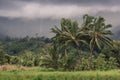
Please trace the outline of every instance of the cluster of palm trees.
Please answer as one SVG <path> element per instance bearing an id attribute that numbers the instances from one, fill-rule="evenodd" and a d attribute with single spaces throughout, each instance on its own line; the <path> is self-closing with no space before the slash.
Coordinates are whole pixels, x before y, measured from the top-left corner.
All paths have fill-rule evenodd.
<path id="1" fill-rule="evenodd" d="M 52 31 L 55 35 L 52 39 L 53 43 L 52 53 L 53 54 L 49 53 L 50 56 L 45 56 L 45 58 L 51 58 L 49 61 L 51 60 L 51 63 L 47 63 L 49 66 L 52 62 L 57 61 L 55 64 L 56 64 L 56 66 L 52 68 L 56 68 L 57 69 L 59 65 L 63 67 L 68 67 L 69 65 L 70 69 L 73 69 L 75 67 L 74 64 L 70 59 L 74 59 L 72 60 L 75 61 L 75 59 L 82 58 L 81 52 L 83 47 L 83 46 L 88 47 L 89 51 L 92 54 L 89 54 L 92 59 L 93 52 L 96 48 L 97 49 L 101 50 L 104 46 L 105 45 L 109 45 L 107 46 L 112 47 L 113 43 L 112 45 L 113 41 L 109 38 L 109 35 L 112 35 L 112 33 L 110 29 L 109 28 L 113 27 L 109 24 L 105 25 L 105 19 L 102 17 L 94 17 L 86 14 L 86 15 L 83 16 L 83 21 L 82 25 L 80 25 L 76 22 L 78 21 L 71 21 L 73 20 L 63 18 L 61 21 L 61 26 L 59 27 L 55 26 L 55 27 L 51 29 Z M 75 51 L 71 52 L 71 47 L 74 48 Z M 60 64 L 61 62 L 62 60 L 62 64 Z M 53 64 L 50 66 L 52 67 Z M 75 54 L 75 56 L 72 55 Z M 74 54 L 69 54 L 72 53 Z M 52 58 L 51 57 L 52 55 Z"/>
<path id="2" fill-rule="evenodd" d="M 105 46 L 103 45 L 105 44 L 111 47 L 112 47 L 113 43 L 112 45 L 112 41 L 109 37 L 109 35 L 112 35 L 113 34 L 109 28 L 113 27 L 109 24 L 106 25 L 105 23 L 105 19 L 102 17 L 98 17 L 98 18 L 91 16 L 90 16 L 86 14 L 86 15 L 83 16 L 83 24 L 79 26 L 77 22 L 76 21 L 72 21 L 68 19 L 64 19 L 64 17 L 61 21 L 61 28 L 56 27 L 56 25 L 53 29 L 52 27 L 52 32 L 56 34 L 53 38 L 53 42 L 54 40 L 55 44 L 59 44 L 63 46 L 74 46 L 79 49 L 80 49 L 80 48 L 82 44 L 86 44 L 89 45 L 90 51 L 92 52 L 96 46 L 99 49 L 101 49 L 101 46 Z"/>

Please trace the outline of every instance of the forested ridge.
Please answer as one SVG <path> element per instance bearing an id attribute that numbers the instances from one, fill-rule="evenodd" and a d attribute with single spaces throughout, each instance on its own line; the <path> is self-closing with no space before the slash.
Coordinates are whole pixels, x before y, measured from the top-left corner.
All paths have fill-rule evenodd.
<path id="1" fill-rule="evenodd" d="M 102 17 L 96 17 L 88 15 L 84 15 L 82 24 L 80 24 L 76 21 L 69 19 L 64 19 L 66 18 L 61 19 L 61 23 L 60 26 L 55 26 L 51 28 L 51 32 L 55 34 L 52 38 L 41 37 L 37 36 L 35 37 L 31 37 L 27 36 L 23 38 L 12 38 L 8 37 L 0 40 L 0 65 L 4 65 L 6 64 L 28 66 L 30 67 L 35 66 L 44 67 L 42 68 L 64 71 L 68 71 L 95 70 L 102 70 L 119 69 L 120 67 L 120 41 L 118 40 L 113 40 L 109 38 L 114 35 L 111 30 L 112 25 L 111 24 L 107 24 L 105 23 L 105 19 Z"/>

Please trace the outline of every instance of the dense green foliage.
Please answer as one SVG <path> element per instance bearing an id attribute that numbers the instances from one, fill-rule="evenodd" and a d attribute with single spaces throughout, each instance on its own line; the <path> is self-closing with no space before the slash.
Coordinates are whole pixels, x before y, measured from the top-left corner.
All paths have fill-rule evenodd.
<path id="1" fill-rule="evenodd" d="M 6 64 L 13 64 L 27 66 L 39 66 L 40 60 L 41 55 L 43 55 L 45 50 L 44 50 L 47 45 L 51 43 L 51 40 L 49 38 L 41 37 L 35 37 L 29 38 L 28 36 L 24 38 L 11 38 L 1 39 L 0 42 L 0 63 L 1 65 Z"/>
<path id="2" fill-rule="evenodd" d="M 46 68 L 49 68 L 61 71 L 68 71 L 95 70 L 107 70 L 120 68 L 120 42 L 119 40 L 117 41 L 110 39 L 110 35 L 112 35 L 112 31 L 110 29 L 112 26 L 110 24 L 106 24 L 104 18 L 102 17 L 95 17 L 87 15 L 83 15 L 83 22 L 81 25 L 76 22 L 78 21 L 73 21 L 69 19 L 63 19 L 62 18 L 60 27 L 55 26 L 50 30 L 55 34 L 50 40 L 49 38 L 41 37 L 35 36 L 37 37 L 31 37 L 31 38 L 27 36 L 23 38 L 11 38 L 7 37 L 6 39 L 1 39 L 0 42 L 0 65 L 9 64 L 13 64 L 25 66 L 38 66 Z"/>

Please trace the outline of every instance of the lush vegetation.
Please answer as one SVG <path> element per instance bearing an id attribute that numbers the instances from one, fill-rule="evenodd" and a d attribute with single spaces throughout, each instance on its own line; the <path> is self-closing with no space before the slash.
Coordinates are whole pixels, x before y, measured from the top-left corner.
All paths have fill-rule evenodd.
<path id="1" fill-rule="evenodd" d="M 39 69 L 35 70 L 24 71 L 16 70 L 10 70 L 5 72 L 1 71 L 0 72 L 0 80 L 120 80 L 120 71 L 116 70 L 108 71 L 89 71 L 73 72 L 49 72 L 51 71 L 47 72 L 44 72 Z"/>
<path id="2" fill-rule="evenodd" d="M 36 35 L 36 37 L 31 37 L 27 36 L 24 38 L 12 38 L 8 37 L 5 39 L 1 39 L 0 42 L 0 65 L 10 64 L 12 65 L 27 66 L 31 67 L 33 66 L 37 66 L 42 67 L 48 69 L 50 68 L 54 70 L 61 71 L 74 71 L 93 70 L 104 70 L 119 69 L 120 67 L 120 43 L 119 39 L 118 41 L 110 39 L 110 36 L 114 36 L 111 30 L 112 25 L 111 24 L 107 24 L 105 23 L 105 19 L 102 17 L 95 17 L 88 15 L 84 15 L 83 18 L 83 22 L 81 25 L 76 22 L 78 21 L 73 21 L 69 19 L 64 19 L 64 17 L 61 21 L 61 25 L 59 27 L 55 26 L 50 30 L 56 35 L 51 38 L 51 39 L 43 37 L 40 37 Z"/>

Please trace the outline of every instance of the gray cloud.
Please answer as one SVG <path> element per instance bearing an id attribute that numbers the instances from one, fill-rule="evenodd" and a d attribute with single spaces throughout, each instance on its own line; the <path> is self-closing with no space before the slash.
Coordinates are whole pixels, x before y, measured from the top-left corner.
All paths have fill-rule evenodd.
<path id="1" fill-rule="evenodd" d="M 0 8 L 4 6 L 4 7 L 8 7 L 8 8 L 12 7 L 13 8 L 20 5 L 20 4 L 24 5 L 24 3 L 30 3 L 45 4 L 60 5 L 74 5 L 72 4 L 77 5 L 87 6 L 96 5 L 111 5 L 109 6 L 114 5 L 119 5 L 120 1 L 120 0 L 0 0 Z"/>
<path id="2" fill-rule="evenodd" d="M 5 9 L 0 10 L 0 16 L 2 17 L 17 18 L 33 19 L 42 18 L 42 19 L 45 18 L 57 19 L 65 17 L 68 18 L 80 16 L 87 13 L 91 14 L 95 14 L 99 12 L 102 12 L 107 11 L 112 13 L 113 11 L 113 13 L 118 12 L 120 12 L 120 7 L 119 5 L 111 6 L 107 6 L 97 5 L 89 6 L 73 5 L 75 4 L 71 5 L 56 5 L 48 4 L 44 5 L 46 4 L 34 3 L 24 3 L 24 6 L 23 4 L 19 4 L 16 9 L 12 9 L 14 8 L 7 10 L 3 10 Z"/>
<path id="3" fill-rule="evenodd" d="M 95 4 L 93 5 L 103 4 L 101 5 L 106 4 L 104 5 L 108 4 L 106 5 L 110 4 L 114 5 L 112 4 L 116 5 L 114 4 L 119 4 L 120 1 L 118 0 L 22 0 L 21 1 L 31 2 L 35 2 L 39 3 L 37 2 L 41 3 L 45 3 L 46 5 L 46 3 L 53 4 L 75 4 L 86 5 L 90 5 L 93 4 L 91 5 Z"/>
<path id="4" fill-rule="evenodd" d="M 1 17 L 16 18 L 34 19 L 41 18 L 47 18 L 56 19 L 56 18 L 58 19 L 64 17 L 68 18 L 80 16 L 87 13 L 92 14 L 97 14 L 98 12 L 102 12 L 106 11 L 112 13 L 120 12 L 120 5 L 118 4 L 120 1 L 120 0 L 89 0 L 91 1 L 87 0 L 1 0 L 0 3 L 0 15 Z M 112 5 L 114 4 L 116 3 L 116 5 Z M 90 5 L 87 4 L 92 4 Z M 102 5 L 105 4 L 107 5 Z M 99 3 L 103 3 L 101 4 Z"/>
<path id="5" fill-rule="evenodd" d="M 82 20 L 82 16 L 87 13 L 92 15 L 95 16 L 102 16 L 106 18 L 107 23 L 113 24 L 113 28 L 120 25 L 119 19 L 120 17 L 120 0 L 0 0 L 0 34 L 5 35 L 14 36 L 27 36 L 25 35 L 34 36 L 36 32 L 40 34 L 38 35 L 51 36 L 50 32 L 50 28 L 54 25 L 59 25 L 60 19 L 64 17 L 66 18 L 70 18 L 79 20 L 80 21 Z M 118 26 L 117 28 L 120 30 Z M 116 30 L 114 29 L 113 29 L 114 31 Z"/>
<path id="6" fill-rule="evenodd" d="M 34 37 L 37 32 L 39 36 L 45 36 L 50 37 L 52 35 L 50 29 L 52 27 L 55 25 L 59 25 L 56 23 L 58 23 L 58 19 L 56 22 L 56 20 L 44 19 L 31 20 L 27 21 L 27 20 L 16 19 L 12 19 L 4 18 L 0 17 L 0 34 L 4 35 L 2 34 L 5 33 L 3 34 L 8 36 L 17 37 L 26 37 L 24 36 L 28 35 L 32 37 L 33 35 Z"/>

